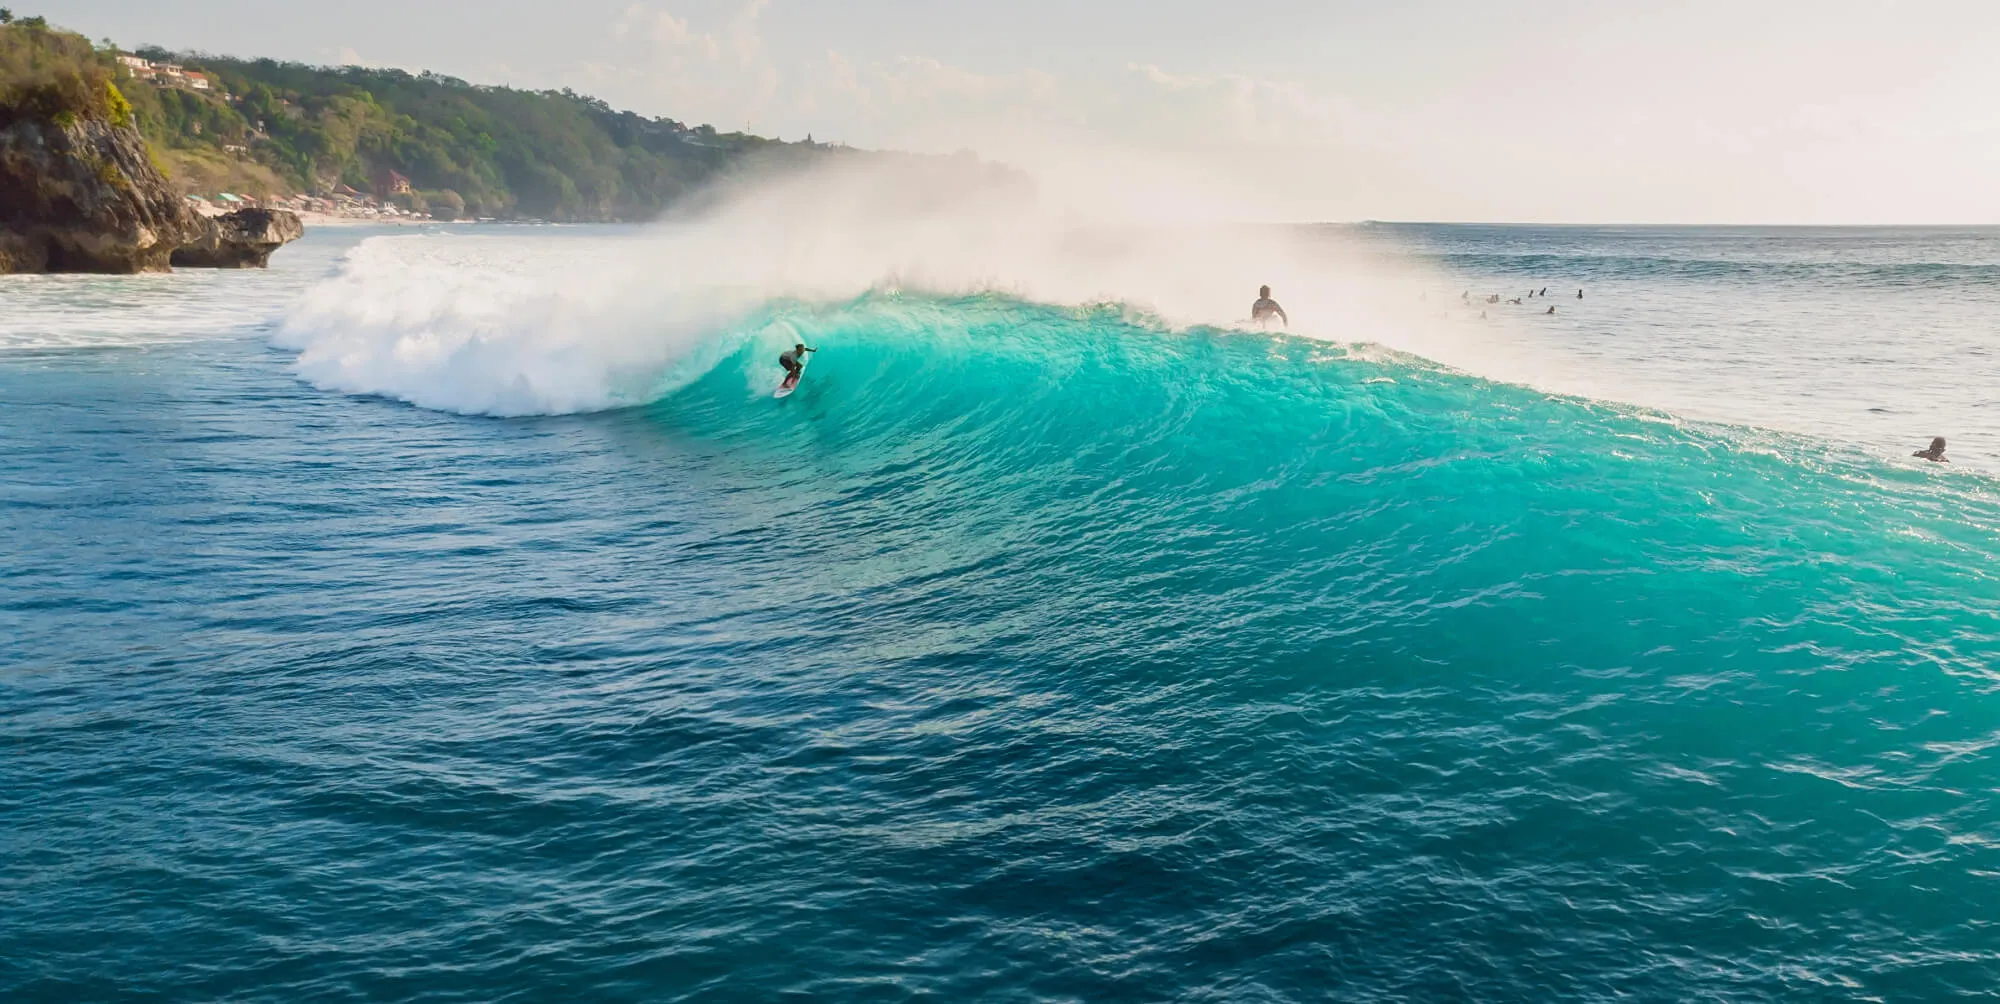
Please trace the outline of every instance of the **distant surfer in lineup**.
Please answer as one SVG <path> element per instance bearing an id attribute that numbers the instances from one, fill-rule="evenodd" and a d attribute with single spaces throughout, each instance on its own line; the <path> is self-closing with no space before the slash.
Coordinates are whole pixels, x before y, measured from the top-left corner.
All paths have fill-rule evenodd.
<path id="1" fill-rule="evenodd" d="M 797 386 L 802 375 L 806 360 L 804 354 L 814 352 L 816 348 L 806 346 L 802 343 L 796 343 L 793 348 L 781 354 L 778 361 L 786 373 L 774 396 L 781 397 L 787 396 Z"/>
<path id="2" fill-rule="evenodd" d="M 1945 437 L 1935 437 L 1928 449 L 1916 451 L 1912 456 L 1925 459 L 1932 462 L 1949 463 L 1945 455 L 1946 441 Z"/>
<path id="3" fill-rule="evenodd" d="M 1260 324 L 1268 324 L 1268 320 L 1274 315 L 1279 318 L 1284 325 L 1288 327 L 1289 319 L 1282 307 L 1271 296 L 1271 288 L 1267 285 L 1260 286 L 1258 299 L 1253 303 L 1251 310 L 1251 319 Z"/>

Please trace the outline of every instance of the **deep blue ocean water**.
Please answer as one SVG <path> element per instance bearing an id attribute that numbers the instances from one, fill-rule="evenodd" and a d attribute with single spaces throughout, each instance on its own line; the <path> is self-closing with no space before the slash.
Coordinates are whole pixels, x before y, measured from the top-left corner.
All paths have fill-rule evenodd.
<path id="1" fill-rule="evenodd" d="M 1538 336 L 1645 392 L 1628 402 L 1531 389 L 1390 352 L 1269 333 L 1169 326 L 1120 308 L 882 292 L 834 302 L 769 301 L 701 344 L 643 404 L 507 419 L 322 388 L 275 325 L 364 233 L 314 234 L 268 273 L 0 281 L 0 548 L 0 995 L 11 1000 L 1881 1000 L 1989 1000 L 2000 994 L 2000 499 L 1983 467 L 1992 367 L 1914 382 L 1821 361 L 1745 374 L 1739 354 L 1809 344 L 1830 357 L 1883 358 L 1869 337 L 1979 350 L 1999 257 L 1923 233 L 1891 235 L 1924 270 L 1868 260 L 1883 234 L 1379 227 L 1365 236 L 1463 283 L 1584 282 L 1597 293 Z M 770 400 L 773 348 L 795 335 L 822 348 L 797 395 Z M 1719 324 L 1784 316 L 1783 301 L 1836 320 L 1705 349 Z M 1889 445 L 1950 431 L 1970 462 L 1930 466 Z M 1865 387 L 1882 400 L 1798 401 L 1790 385 Z M 1887 334 L 1878 322 L 1922 303 L 1926 326 Z"/>

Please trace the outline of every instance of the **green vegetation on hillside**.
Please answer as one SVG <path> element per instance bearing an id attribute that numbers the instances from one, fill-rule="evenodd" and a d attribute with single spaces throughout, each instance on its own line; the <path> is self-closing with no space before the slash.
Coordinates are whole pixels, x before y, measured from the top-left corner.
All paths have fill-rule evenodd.
<path id="1" fill-rule="evenodd" d="M 779 141 L 613 110 L 602 101 L 574 93 L 479 86 L 441 75 L 356 67 L 333 68 L 142 49 L 133 55 L 207 75 L 208 89 L 194 89 L 184 77 L 142 79 L 117 61 L 118 52 L 31 18 L 0 25 L 0 125 L 21 117 L 55 118 L 65 114 L 135 121 L 176 183 L 188 191 L 232 190 L 260 196 L 332 192 L 344 186 L 389 197 L 405 177 L 411 190 L 394 198 L 445 215 L 524 217 L 572 221 L 646 219 L 725 171 L 751 165 L 792 165 L 842 153 L 842 148 Z"/>
<path id="2" fill-rule="evenodd" d="M 0 7 L 0 128 L 24 119 L 59 122 L 72 118 L 103 119 L 123 123 L 132 111 L 113 81 L 112 63 L 102 58 L 82 36 L 49 28 L 41 17 L 15 20 L 9 10 Z"/>

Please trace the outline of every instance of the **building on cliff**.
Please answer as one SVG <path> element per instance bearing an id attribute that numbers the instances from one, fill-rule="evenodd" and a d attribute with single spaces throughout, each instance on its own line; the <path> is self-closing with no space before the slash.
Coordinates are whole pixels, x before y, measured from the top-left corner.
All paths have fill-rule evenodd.
<path id="1" fill-rule="evenodd" d="M 155 62 L 141 57 L 122 54 L 116 57 L 117 63 L 126 69 L 134 79 L 160 86 L 183 87 L 199 91 L 213 90 L 212 78 L 205 72 L 189 70 L 178 64 L 167 62 Z"/>

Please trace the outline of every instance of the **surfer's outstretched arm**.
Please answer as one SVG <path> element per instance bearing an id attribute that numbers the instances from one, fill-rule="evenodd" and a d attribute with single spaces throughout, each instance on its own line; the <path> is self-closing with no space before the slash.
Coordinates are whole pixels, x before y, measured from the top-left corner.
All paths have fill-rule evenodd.
<path id="1" fill-rule="evenodd" d="M 1275 311 L 1285 326 L 1289 327 L 1289 320 L 1288 316 L 1282 307 L 1275 304 L 1273 306 Z"/>

